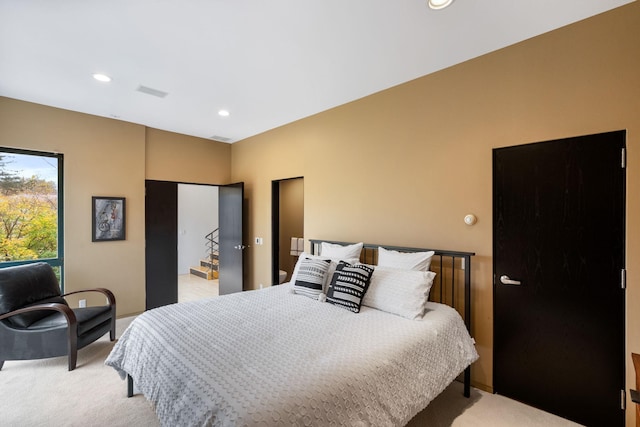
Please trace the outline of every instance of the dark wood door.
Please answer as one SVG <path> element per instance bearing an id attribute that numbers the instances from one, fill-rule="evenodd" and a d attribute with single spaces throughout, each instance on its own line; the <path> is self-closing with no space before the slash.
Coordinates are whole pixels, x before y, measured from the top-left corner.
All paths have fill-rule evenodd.
<path id="1" fill-rule="evenodd" d="M 625 389 L 624 340 L 625 320 L 624 291 L 622 283 L 625 255 L 625 171 L 622 158 L 626 135 L 624 131 L 601 134 L 498 149 L 493 151 L 494 231 L 494 392 L 589 426 L 624 426 L 624 412 L 621 408 L 621 393 Z"/>
<path id="2" fill-rule="evenodd" d="M 243 182 L 219 187 L 219 237 L 220 243 L 219 266 L 219 294 L 223 295 L 243 291 L 244 287 L 244 252 L 245 248 L 243 232 L 244 214 L 244 187 Z"/>
<path id="3" fill-rule="evenodd" d="M 145 212 L 145 233 L 146 243 L 145 247 L 146 273 L 146 310 L 178 302 L 178 270 L 177 261 L 178 235 L 177 224 L 178 202 L 177 183 L 171 182 L 146 180 Z"/>

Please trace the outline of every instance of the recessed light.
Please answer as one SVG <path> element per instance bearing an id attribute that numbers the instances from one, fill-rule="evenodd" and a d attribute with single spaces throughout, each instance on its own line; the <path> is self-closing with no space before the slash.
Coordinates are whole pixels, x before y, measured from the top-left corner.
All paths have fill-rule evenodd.
<path id="1" fill-rule="evenodd" d="M 428 0 L 428 5 L 431 9 L 438 10 L 443 9 L 449 6 L 454 1 L 452 0 Z"/>
<path id="2" fill-rule="evenodd" d="M 112 79 L 108 76 L 104 74 L 98 73 L 94 73 L 93 76 L 93 78 L 101 82 L 110 82 L 111 80 Z"/>
<path id="3" fill-rule="evenodd" d="M 220 115 L 222 117 L 228 117 L 230 114 L 228 110 L 223 110 L 225 109 L 218 111 L 218 115 Z"/>

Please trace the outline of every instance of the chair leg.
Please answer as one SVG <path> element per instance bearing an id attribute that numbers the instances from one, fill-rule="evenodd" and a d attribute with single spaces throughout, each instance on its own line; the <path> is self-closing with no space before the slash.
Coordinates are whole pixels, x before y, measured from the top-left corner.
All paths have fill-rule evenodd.
<path id="1" fill-rule="evenodd" d="M 4 362 L 4 360 L 0 360 L 0 371 L 2 369 Z"/>
<path id="2" fill-rule="evenodd" d="M 69 340 L 68 345 L 68 370 L 71 371 L 76 368 L 77 358 L 77 343 L 78 339 L 77 334 L 77 326 L 78 325 L 74 324 L 69 326 L 70 333 L 68 339 Z"/>
<path id="3" fill-rule="evenodd" d="M 68 365 L 68 371 L 71 371 L 75 369 L 76 368 L 77 360 L 77 348 L 76 350 L 72 352 L 69 354 Z"/>
<path id="4" fill-rule="evenodd" d="M 112 307 L 111 327 L 110 332 L 110 341 L 115 341 L 116 337 L 116 312 L 115 301 Z"/>

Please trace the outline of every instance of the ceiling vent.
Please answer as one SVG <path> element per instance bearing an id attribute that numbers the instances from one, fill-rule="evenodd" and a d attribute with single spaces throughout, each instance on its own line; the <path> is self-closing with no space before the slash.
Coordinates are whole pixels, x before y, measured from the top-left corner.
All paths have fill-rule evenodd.
<path id="1" fill-rule="evenodd" d="M 231 138 L 224 137 L 216 135 L 214 135 L 210 137 L 210 139 L 215 140 L 221 142 L 231 142 Z"/>
<path id="2" fill-rule="evenodd" d="M 143 85 L 139 85 L 139 86 L 136 90 L 143 93 L 161 98 L 167 97 L 168 93 L 163 91 L 144 86 Z"/>

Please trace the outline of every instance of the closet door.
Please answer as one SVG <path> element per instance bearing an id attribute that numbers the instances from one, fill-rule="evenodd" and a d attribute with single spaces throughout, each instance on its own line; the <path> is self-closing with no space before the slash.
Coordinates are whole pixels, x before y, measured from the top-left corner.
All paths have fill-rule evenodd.
<path id="1" fill-rule="evenodd" d="M 624 412 L 621 408 L 621 394 L 625 387 L 625 292 L 621 284 L 625 258 L 625 170 L 623 165 L 624 131 L 497 149 L 493 152 L 494 187 L 494 388 L 495 392 L 588 426 L 624 426 Z"/>

